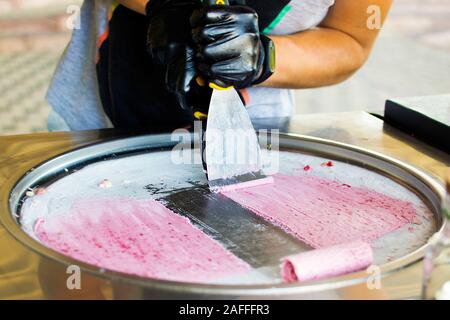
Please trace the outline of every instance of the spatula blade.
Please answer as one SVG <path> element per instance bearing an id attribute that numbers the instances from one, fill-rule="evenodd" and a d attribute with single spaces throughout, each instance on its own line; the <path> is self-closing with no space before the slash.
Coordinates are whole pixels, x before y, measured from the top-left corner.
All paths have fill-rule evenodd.
<path id="1" fill-rule="evenodd" d="M 205 139 L 206 144 L 205 151 L 205 157 L 207 165 L 209 187 L 213 191 L 217 191 L 226 186 L 247 182 L 257 179 L 266 178 L 262 170 L 261 152 L 256 133 L 254 129 L 247 111 L 235 89 L 229 89 L 227 90 L 214 90 L 212 95 L 208 117 L 207 127 Z"/>

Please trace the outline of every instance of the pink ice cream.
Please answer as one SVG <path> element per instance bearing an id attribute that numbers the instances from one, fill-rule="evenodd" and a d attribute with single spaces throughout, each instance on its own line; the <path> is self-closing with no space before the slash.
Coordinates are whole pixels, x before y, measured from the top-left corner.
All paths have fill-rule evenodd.
<path id="1" fill-rule="evenodd" d="M 256 214 L 278 226 L 315 249 L 360 240 L 370 243 L 385 234 L 395 230 L 414 220 L 416 213 L 412 204 L 362 187 L 355 187 L 305 173 L 298 176 L 289 176 L 281 174 L 273 175 L 274 183 L 254 186 L 246 189 L 229 190 L 221 191 L 222 194 L 254 212 Z"/>
<path id="2" fill-rule="evenodd" d="M 135 199 L 99 199 L 81 200 L 73 205 L 68 213 L 46 220 L 39 220 L 35 226 L 35 234 L 47 246 L 61 253 L 90 264 L 112 270 L 151 278 L 189 282 L 209 282 L 243 273 L 249 270 L 250 266 L 224 248 L 221 244 L 209 237 L 196 227 L 192 225 L 188 219 L 173 212 L 155 200 L 136 200 Z"/>
<path id="3" fill-rule="evenodd" d="M 219 187 L 217 187 L 211 191 L 215 193 L 220 193 L 238 190 L 238 189 L 242 189 L 251 188 L 256 186 L 260 186 L 266 184 L 270 184 L 274 182 L 273 176 L 269 176 L 264 178 L 253 180 L 248 181 L 235 184 L 227 185 Z"/>
<path id="4" fill-rule="evenodd" d="M 317 249 L 295 255 L 289 256 L 282 259 L 281 275 L 284 282 L 301 282 L 319 280 L 342 275 L 361 270 L 370 266 L 373 262 L 373 255 L 371 246 L 365 242 L 359 241 L 333 246 L 327 248 Z"/>

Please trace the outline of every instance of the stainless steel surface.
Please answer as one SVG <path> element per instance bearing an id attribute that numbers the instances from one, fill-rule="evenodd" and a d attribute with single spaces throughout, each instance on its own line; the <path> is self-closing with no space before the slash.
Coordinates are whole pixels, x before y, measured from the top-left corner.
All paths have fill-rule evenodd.
<path id="1" fill-rule="evenodd" d="M 205 141 L 205 159 L 207 164 L 208 178 L 211 190 L 215 190 L 227 185 L 258 179 L 266 178 L 262 171 L 261 153 L 257 137 L 248 113 L 245 108 L 236 90 L 233 88 L 226 90 L 213 90 L 208 116 Z"/>
<path id="2" fill-rule="evenodd" d="M 365 283 L 367 274 L 360 273 L 327 282 L 310 284 L 301 286 L 287 285 L 276 287 L 259 286 L 247 287 L 234 286 L 225 288 L 214 286 L 184 285 L 159 281 L 150 281 L 128 276 L 124 277 L 116 273 L 104 273 L 94 268 L 83 265 L 82 290 L 69 291 L 66 286 L 67 275 L 65 265 L 73 261 L 40 245 L 22 232 L 11 214 L 8 201 L 11 189 L 23 173 L 31 169 L 44 160 L 87 143 L 96 142 L 118 136 L 117 132 L 74 133 L 11 137 L 0 141 L 0 211 L 1 221 L 13 234 L 6 233 L 5 229 L 0 228 L 0 248 L 7 253 L 0 260 L 0 297 L 16 298 L 128 298 L 195 297 L 204 298 L 238 296 L 255 297 L 259 296 L 305 298 L 406 298 L 417 297 L 420 292 L 421 265 L 419 261 L 422 254 L 422 249 L 405 258 L 383 266 L 383 279 L 379 290 L 370 290 Z M 338 140 L 368 147 L 404 160 L 433 174 L 437 177 L 441 177 L 449 162 L 448 156 L 417 142 L 386 126 L 379 120 L 363 113 L 333 115 L 305 116 L 291 121 L 291 130 L 323 137 L 332 137 Z M 327 152 L 345 149 L 343 157 L 354 157 L 357 153 L 375 169 L 389 170 L 395 178 L 416 186 L 422 194 L 429 198 L 432 206 L 437 208 L 439 201 L 440 184 L 411 165 L 405 165 L 392 158 L 370 153 L 359 149 L 313 139 L 292 139 L 287 136 L 287 145 L 293 141 L 302 141 L 303 147 L 317 149 L 317 144 L 321 144 L 322 151 Z M 94 155 L 103 152 L 101 148 L 81 149 L 79 154 L 72 158 L 73 163 L 79 163 L 89 150 L 94 150 Z M 67 159 L 55 158 L 52 163 L 52 167 L 61 169 Z M 30 175 L 29 183 L 43 177 L 38 170 L 36 175 Z M 135 144 L 132 149 L 146 138 L 132 138 Z M 119 141 L 112 144 L 123 151 Z M 18 191 L 26 185 L 17 185 L 15 191 Z M 14 193 L 17 200 L 19 195 Z"/>
<path id="3" fill-rule="evenodd" d="M 145 143 L 145 153 L 136 155 L 134 140 L 119 141 L 124 145 L 129 146 L 132 153 L 113 147 L 104 153 L 96 154 L 95 147 L 90 147 L 94 151 L 81 157 L 82 161 L 70 162 L 71 156 L 77 158 L 76 154 L 86 150 L 80 150 L 66 156 L 67 163 L 62 163 L 59 172 L 53 172 L 51 167 L 42 169 L 50 174 L 37 181 L 28 181 L 22 190 L 26 191 L 38 186 L 46 188 L 45 196 L 26 197 L 21 210 L 17 209 L 22 229 L 33 237 L 36 221 L 41 219 L 49 220 L 77 203 L 80 199 L 110 197 L 141 199 L 155 198 L 177 213 L 186 216 L 202 230 L 219 241 L 237 256 L 246 261 L 256 270 L 251 274 L 226 281 L 236 284 L 248 283 L 261 284 L 281 282 L 279 270 L 280 258 L 311 249 L 305 244 L 231 200 L 208 191 L 207 183 L 199 163 L 182 162 L 181 159 L 200 159 L 199 150 L 195 148 L 188 158 L 171 149 L 174 144 L 169 136 L 155 137 L 156 146 L 151 142 Z M 423 246 L 440 224 L 438 218 L 430 211 L 419 197 L 401 185 L 371 170 L 350 164 L 349 160 L 359 164 L 359 154 L 348 158 L 343 155 L 346 149 L 330 151 L 325 157 L 311 156 L 326 146 L 322 143 L 318 143 L 316 148 L 308 149 L 306 141 L 296 145 L 289 145 L 289 151 L 277 151 L 273 143 L 271 152 L 265 151 L 265 163 L 272 159 L 273 166 L 268 167 L 282 174 L 295 175 L 305 162 L 314 168 L 308 175 L 325 177 L 357 187 L 362 186 L 413 203 L 417 211 L 416 223 L 390 233 L 373 242 L 375 264 L 380 265 L 407 255 Z M 98 183 L 106 179 L 115 187 L 106 189 L 98 188 Z M 330 157 L 335 158 L 333 169 L 322 167 L 322 163 L 329 161 Z M 179 135 L 177 141 L 189 141 L 184 147 L 191 146 L 191 135 L 185 135 L 181 140 Z M 24 179 L 31 180 L 34 175 L 39 175 L 40 168 L 37 168 Z M 339 156 L 346 161 L 335 161 Z M 273 137 L 272 142 L 276 141 L 278 137 Z M 180 150 L 178 143 L 175 150 Z"/>
<path id="4" fill-rule="evenodd" d="M 245 297 L 260 296 L 264 297 L 300 295 L 305 293 L 336 290 L 352 284 L 365 282 L 367 277 L 366 271 L 347 276 L 311 284 L 303 285 L 288 285 L 282 284 L 272 285 L 202 285 L 153 280 L 103 270 L 72 259 L 48 249 L 40 244 L 23 232 L 14 217 L 18 215 L 22 198 L 28 189 L 41 184 L 53 176 L 87 163 L 114 155 L 158 148 L 169 148 L 175 145 L 170 135 L 153 135 L 124 139 L 98 144 L 68 153 L 51 160 L 36 168 L 21 179 L 11 192 L 10 203 L 10 215 L 0 215 L 1 221 L 10 232 L 21 242 L 35 251 L 55 261 L 68 265 L 79 265 L 82 270 L 109 280 L 120 281 L 137 287 L 143 290 L 143 295 L 166 294 L 177 296 L 184 291 L 184 297 L 195 297 L 199 295 L 212 295 L 218 297 Z M 428 203 L 434 212 L 438 213 L 440 201 L 439 194 L 443 192 L 435 182 L 419 171 L 401 162 L 388 157 L 359 148 L 348 145 L 327 140 L 290 134 L 280 136 L 280 149 L 288 148 L 314 154 L 320 154 L 330 159 L 349 161 L 383 173 L 415 189 Z M 392 272 L 397 272 L 411 263 L 418 261 L 423 255 L 424 246 L 418 250 L 391 263 L 387 263 L 381 266 L 382 275 L 387 275 Z M 436 215 L 438 222 L 441 218 Z"/>

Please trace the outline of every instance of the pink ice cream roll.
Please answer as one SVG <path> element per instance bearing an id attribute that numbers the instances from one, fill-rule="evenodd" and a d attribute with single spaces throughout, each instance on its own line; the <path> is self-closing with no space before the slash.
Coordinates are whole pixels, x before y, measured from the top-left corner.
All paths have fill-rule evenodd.
<path id="1" fill-rule="evenodd" d="M 373 264 L 373 252 L 371 247 L 368 243 L 361 241 L 355 241 L 347 243 L 309 251 L 294 255 L 289 256 L 282 259 L 281 271 L 281 275 L 284 282 L 303 282 L 316 280 L 320 280 L 362 270 Z"/>

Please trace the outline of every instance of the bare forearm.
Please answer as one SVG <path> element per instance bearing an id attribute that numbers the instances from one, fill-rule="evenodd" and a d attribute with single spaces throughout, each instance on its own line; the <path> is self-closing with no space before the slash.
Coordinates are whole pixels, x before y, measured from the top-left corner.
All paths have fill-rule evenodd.
<path id="1" fill-rule="evenodd" d="M 264 86 L 290 88 L 307 88 L 324 86 L 334 84 L 343 81 L 355 72 L 364 62 L 367 56 L 366 50 L 356 41 L 348 35 L 337 30 L 322 28 L 312 30 L 288 36 L 276 36 L 272 37 L 276 48 L 276 71 L 267 81 L 262 84 Z"/>
<path id="2" fill-rule="evenodd" d="M 275 73 L 261 85 L 274 87 L 307 88 L 325 86 L 341 82 L 350 76 L 363 65 L 368 57 L 374 42 L 389 10 L 392 0 L 336 0 L 334 5 L 330 10 L 327 16 L 318 28 L 287 36 L 274 36 L 273 39 L 275 43 L 277 56 L 277 65 Z M 378 22 L 376 28 L 369 25 L 371 18 Z"/>
<path id="3" fill-rule="evenodd" d="M 145 14 L 145 8 L 149 0 L 119 0 L 118 2 L 128 8 L 139 13 L 144 14 Z"/>

